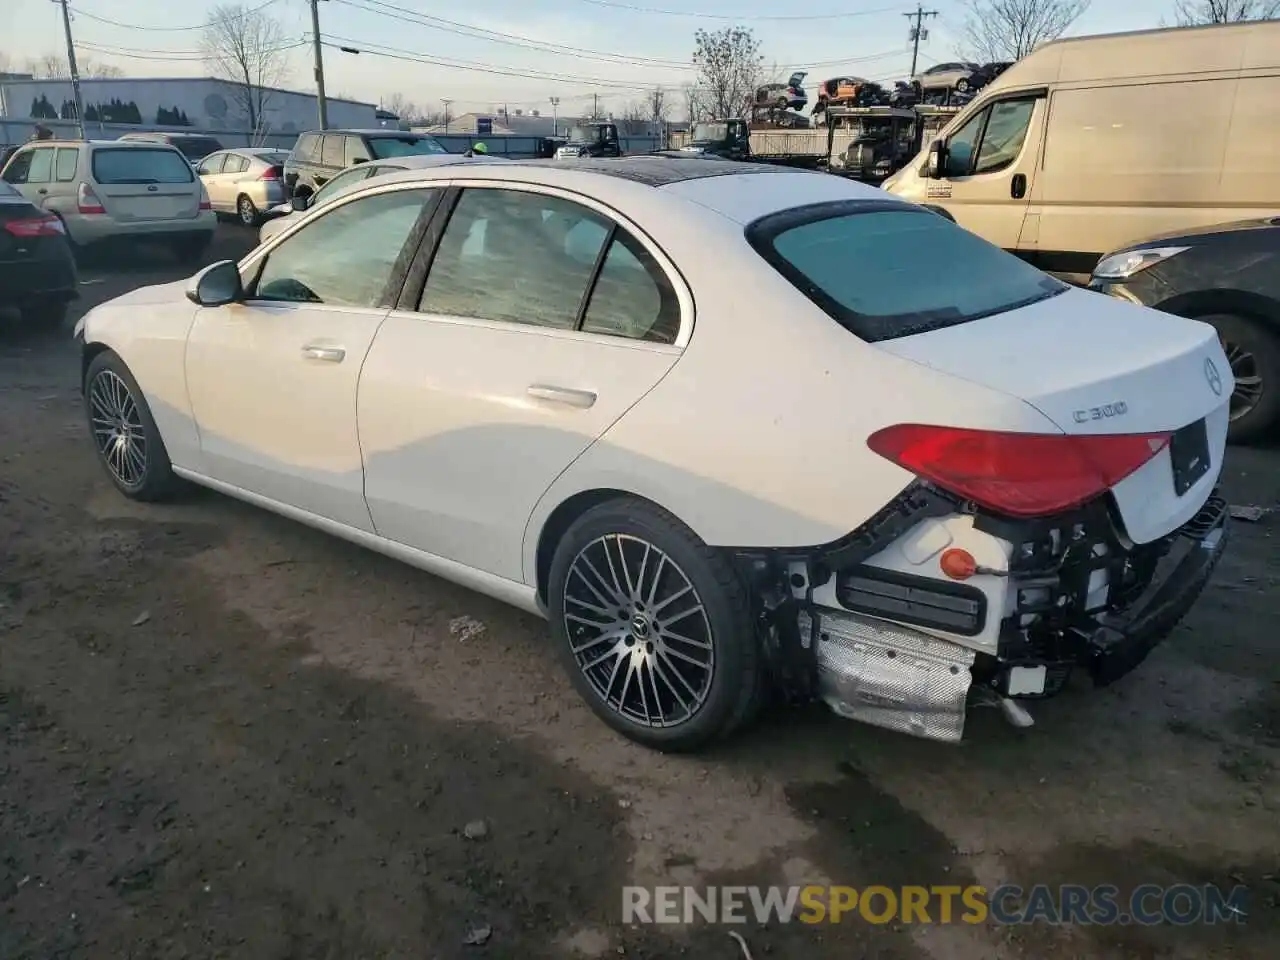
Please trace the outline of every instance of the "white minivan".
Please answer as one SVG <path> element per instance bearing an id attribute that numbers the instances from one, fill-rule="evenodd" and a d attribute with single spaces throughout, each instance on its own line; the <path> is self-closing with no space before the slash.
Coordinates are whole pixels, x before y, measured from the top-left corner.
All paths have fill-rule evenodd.
<path id="1" fill-rule="evenodd" d="M 943 210 L 958 224 L 1048 271 L 1089 274 L 1102 255 L 1158 234 L 1274 215 L 1280 208 L 1280 153 L 1274 142 L 1280 115 L 1280 20 L 1074 38 L 1047 43 L 1007 70 L 985 89 L 911 162 L 882 185 L 889 193 Z"/>

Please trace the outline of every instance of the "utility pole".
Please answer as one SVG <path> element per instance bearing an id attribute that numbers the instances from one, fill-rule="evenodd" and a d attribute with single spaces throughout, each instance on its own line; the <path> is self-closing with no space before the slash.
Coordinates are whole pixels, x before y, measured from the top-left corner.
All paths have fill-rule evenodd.
<path id="1" fill-rule="evenodd" d="M 558 136 L 558 105 L 561 99 L 557 96 L 551 96 L 549 100 L 553 108 L 553 138 Z"/>
<path id="2" fill-rule="evenodd" d="M 914 25 L 909 32 L 909 38 L 913 44 L 912 62 L 910 76 L 914 77 L 916 73 L 920 41 L 927 38 L 927 32 L 921 27 L 925 17 L 934 17 L 938 15 L 938 11 L 934 10 L 927 11 L 923 9 L 922 5 L 918 4 L 916 12 L 903 14 L 910 20 L 914 20 Z"/>
<path id="3" fill-rule="evenodd" d="M 598 97 L 598 93 L 593 93 L 593 108 L 592 119 L 595 120 L 599 119 Z"/>
<path id="4" fill-rule="evenodd" d="M 440 98 L 444 106 L 444 133 L 449 134 L 449 107 L 453 100 L 449 98 Z"/>
<path id="5" fill-rule="evenodd" d="M 55 0 L 61 7 L 67 49 L 69 72 L 72 85 L 74 105 L 79 135 L 79 139 L 86 139 L 86 134 L 84 122 L 84 110 L 74 46 L 67 0 Z"/>
<path id="6" fill-rule="evenodd" d="M 321 130 L 327 129 L 327 104 L 325 88 L 321 37 L 319 23 L 318 4 L 319 0 L 309 0 L 313 32 L 314 72 L 316 82 L 319 126 Z"/>

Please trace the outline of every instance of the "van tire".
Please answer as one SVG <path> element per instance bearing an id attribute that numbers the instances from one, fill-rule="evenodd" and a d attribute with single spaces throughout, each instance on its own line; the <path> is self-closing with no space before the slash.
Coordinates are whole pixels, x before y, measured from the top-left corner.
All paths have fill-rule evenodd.
<path id="1" fill-rule="evenodd" d="M 1215 314 L 1195 318 L 1212 325 L 1216 329 L 1237 380 L 1249 378 L 1248 382 L 1259 391 L 1251 408 L 1241 413 L 1233 412 L 1228 431 L 1228 439 L 1234 443 L 1253 443 L 1273 436 L 1280 424 L 1280 331 L 1249 317 L 1229 314 Z M 1238 384 L 1237 395 L 1241 392 Z"/>

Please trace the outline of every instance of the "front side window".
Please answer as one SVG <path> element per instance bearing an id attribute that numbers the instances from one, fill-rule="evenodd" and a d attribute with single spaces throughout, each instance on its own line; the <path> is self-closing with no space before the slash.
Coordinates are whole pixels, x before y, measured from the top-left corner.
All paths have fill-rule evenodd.
<path id="1" fill-rule="evenodd" d="M 195 178 L 192 168 L 180 153 L 170 148 L 103 148 L 94 151 L 92 162 L 93 179 L 100 184 L 130 184 L 191 183 Z"/>
<path id="2" fill-rule="evenodd" d="M 347 137 L 345 145 L 345 165 L 350 166 L 362 162 L 367 162 L 370 158 L 370 152 L 360 137 Z"/>
<path id="3" fill-rule="evenodd" d="M 1068 286 L 929 210 L 903 204 L 840 202 L 798 215 L 793 211 L 770 215 L 748 228 L 748 241 L 782 274 L 837 321 L 863 340 L 878 341 L 953 325 L 1018 308 L 1063 292 Z"/>
<path id="4" fill-rule="evenodd" d="M 415 246 L 408 242 L 415 233 L 414 227 L 437 191 L 430 189 L 412 189 L 363 198 L 336 207 L 281 242 L 268 255 L 252 287 L 251 298 L 260 300 L 335 305 L 356 308 L 389 308 L 398 290 L 391 290 L 393 279 L 401 277 Z"/>
<path id="5" fill-rule="evenodd" d="M 609 219 L 572 201 L 540 194 L 496 189 L 470 189 L 463 193 L 441 239 L 429 273 L 419 309 L 423 312 L 573 330 L 664 343 L 674 342 L 679 326 L 679 304 L 670 282 L 642 245 Z"/>
<path id="6" fill-rule="evenodd" d="M 314 134 L 303 134 L 298 138 L 293 151 L 294 158 L 301 162 L 314 162 L 319 160 L 319 137 Z"/>
<path id="7" fill-rule="evenodd" d="M 69 182 L 75 180 L 78 167 L 79 155 L 78 148 L 59 148 L 57 151 L 55 167 L 55 177 L 58 182 Z"/>
<path id="8" fill-rule="evenodd" d="M 974 167 L 974 174 L 995 172 L 1008 166 L 1016 160 L 1023 146 L 1035 104 L 1034 99 L 1000 101 L 992 106 Z"/>
<path id="9" fill-rule="evenodd" d="M 449 153 L 439 142 L 430 137 L 404 135 L 406 136 L 380 136 L 368 138 L 368 146 L 373 155 L 373 159 L 386 159 L 407 156 L 432 155 L 443 155 Z"/>
<path id="10" fill-rule="evenodd" d="M 972 172 L 974 156 L 988 111 L 983 109 L 971 118 L 948 139 L 945 170 L 945 176 L 950 177 L 968 176 Z"/>
<path id="11" fill-rule="evenodd" d="M 27 183 L 49 183 L 53 178 L 53 169 L 56 150 L 49 148 L 35 149 L 27 177 Z"/>

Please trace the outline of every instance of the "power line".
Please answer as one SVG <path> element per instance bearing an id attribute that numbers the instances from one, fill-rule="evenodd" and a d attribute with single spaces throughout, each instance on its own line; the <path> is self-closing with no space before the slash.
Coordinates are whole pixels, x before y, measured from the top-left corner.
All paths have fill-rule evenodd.
<path id="1" fill-rule="evenodd" d="M 783 21 L 814 21 L 843 19 L 897 12 L 897 8 L 883 8 L 871 10 L 821 14 L 795 15 L 764 15 L 718 14 L 699 12 L 679 11 L 635 5 L 607 0 L 580 0 L 586 3 L 620 10 L 673 17 L 737 22 L 760 21 L 776 22 Z"/>
<path id="2" fill-rule="evenodd" d="M 82 40 L 76 43 L 77 47 L 88 51 L 121 58 L 149 61 L 197 62 L 207 60 L 209 55 L 201 51 L 177 51 L 113 47 Z M 308 41 L 297 41 L 264 50 L 264 52 L 281 52 L 308 45 Z"/>
<path id="3" fill-rule="evenodd" d="M 161 27 L 126 23 L 86 11 L 76 6 L 71 6 L 71 10 L 75 15 L 110 25 L 129 29 L 156 32 L 186 32 L 203 30 L 210 26 L 214 25 L 217 21 L 209 21 L 199 24 L 180 27 Z M 263 3 L 246 11 L 249 14 L 256 13 L 281 1 L 279 0 L 267 0 Z"/>

